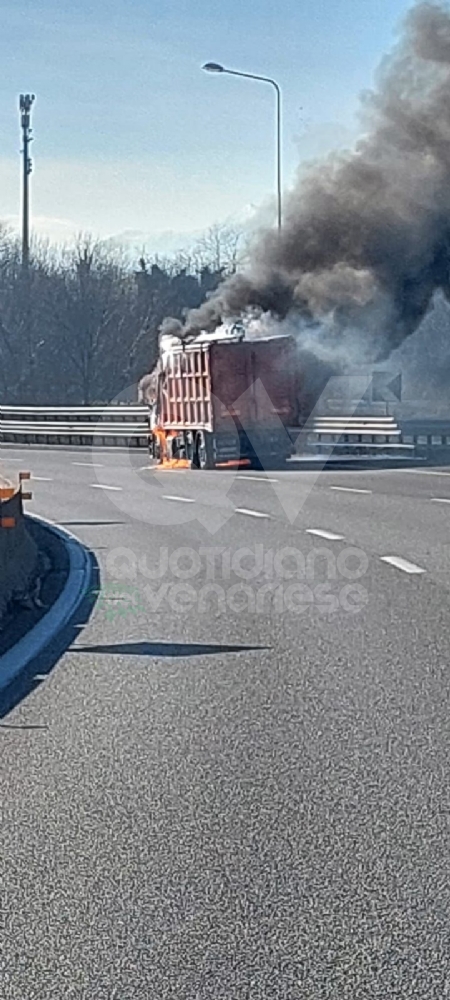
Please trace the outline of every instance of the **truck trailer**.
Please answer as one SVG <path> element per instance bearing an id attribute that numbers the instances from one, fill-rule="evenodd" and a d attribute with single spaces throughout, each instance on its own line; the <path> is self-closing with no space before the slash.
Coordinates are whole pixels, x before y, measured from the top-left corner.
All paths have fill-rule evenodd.
<path id="1" fill-rule="evenodd" d="M 211 469 L 222 466 L 240 464 L 268 468 L 284 463 L 294 450 L 292 430 L 300 425 L 307 401 L 304 382 L 299 366 L 296 342 L 288 336 L 251 340 L 239 338 L 198 340 L 188 344 L 180 343 L 163 352 L 154 375 L 154 398 L 150 422 L 150 452 L 161 463 L 182 463 L 198 469 Z"/>

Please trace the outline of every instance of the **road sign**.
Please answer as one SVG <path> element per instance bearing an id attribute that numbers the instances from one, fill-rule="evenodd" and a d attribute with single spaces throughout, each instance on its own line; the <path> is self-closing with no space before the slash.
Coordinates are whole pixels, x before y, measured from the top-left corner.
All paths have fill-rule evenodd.
<path id="1" fill-rule="evenodd" d="M 402 377 L 401 373 L 394 376 L 392 372 L 382 371 L 374 371 L 372 378 L 372 402 L 400 402 L 402 395 Z"/>

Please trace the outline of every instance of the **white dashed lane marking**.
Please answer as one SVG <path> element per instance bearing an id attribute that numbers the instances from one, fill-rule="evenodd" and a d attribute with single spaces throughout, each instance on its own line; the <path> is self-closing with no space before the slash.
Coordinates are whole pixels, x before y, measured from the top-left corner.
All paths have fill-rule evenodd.
<path id="1" fill-rule="evenodd" d="M 346 492 L 360 494 L 372 494 L 371 490 L 356 488 L 337 486 L 331 486 L 330 489 L 336 491 Z"/>
<path id="2" fill-rule="evenodd" d="M 317 536 L 323 538 L 327 540 L 334 541 L 343 540 L 344 536 L 322 529 L 306 529 L 306 533 Z"/>
<path id="3" fill-rule="evenodd" d="M 75 466 L 81 467 L 96 468 L 103 468 L 103 465 L 99 463 L 81 462 L 77 462 L 73 461 L 71 464 Z"/>
<path id="4" fill-rule="evenodd" d="M 385 557 L 380 557 L 382 561 L 397 568 L 410 575 L 417 575 L 425 573 L 426 570 L 411 562 L 399 556 L 383 556 Z"/>
<path id="5" fill-rule="evenodd" d="M 450 499 L 444 498 L 431 498 L 431 502 L 447 504 L 450 504 Z"/>
<path id="6" fill-rule="evenodd" d="M 163 498 L 164 499 L 171 501 L 176 501 L 186 503 L 193 503 L 196 501 L 195 500 L 191 498 L 187 498 L 179 496 L 169 495 L 164 495 Z"/>
<path id="7" fill-rule="evenodd" d="M 53 479 L 49 477 L 44 477 L 36 476 L 32 474 L 31 477 L 32 481 L 37 482 L 49 482 L 53 481 Z"/>
<path id="8" fill-rule="evenodd" d="M 240 475 L 236 477 L 238 481 L 243 480 L 252 481 L 273 483 L 277 483 L 279 480 L 275 478 L 270 478 L 263 475 L 259 476 L 245 475 Z"/>
<path id="9" fill-rule="evenodd" d="M 238 513 L 258 518 L 262 518 L 269 519 L 271 515 L 266 513 L 244 508 L 236 508 L 234 513 Z"/>
<path id="10" fill-rule="evenodd" d="M 92 488 L 96 488 L 105 490 L 114 491 L 122 491 L 122 487 L 115 486 L 111 485 L 103 484 L 95 483 L 97 484 L 90 484 Z"/>

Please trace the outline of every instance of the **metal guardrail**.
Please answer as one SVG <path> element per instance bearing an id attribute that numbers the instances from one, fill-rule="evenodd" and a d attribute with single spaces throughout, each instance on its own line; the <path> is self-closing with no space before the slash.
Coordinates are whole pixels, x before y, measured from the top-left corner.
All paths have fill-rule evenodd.
<path id="1" fill-rule="evenodd" d="M 403 442 L 410 442 L 415 446 L 426 446 L 428 450 L 437 447 L 448 447 L 450 444 L 450 419 L 434 418 L 420 418 L 416 419 L 406 419 L 401 421 L 402 435 Z"/>
<path id="2" fill-rule="evenodd" d="M 311 433 L 320 435 L 329 434 L 337 436 L 343 435 L 382 436 L 387 438 L 400 436 L 401 432 L 399 426 L 393 417 L 363 417 L 359 416 L 344 417 L 320 416 L 313 419 L 306 429 L 310 428 Z"/>
<path id="3" fill-rule="evenodd" d="M 122 404 L 113 406 L 41 407 L 0 405 L 0 440 L 6 442 L 58 444 L 88 444 L 145 447 L 148 439 L 147 406 Z M 300 432 L 295 427 L 291 430 L 299 445 L 307 450 L 313 449 L 368 451 L 398 449 L 413 450 L 424 445 L 427 449 L 450 446 L 450 419 L 420 418 L 416 420 L 407 419 L 399 425 L 394 417 L 358 414 L 353 416 L 337 415 L 324 415 L 313 417 Z"/>
<path id="4" fill-rule="evenodd" d="M 148 407 L 141 405 L 132 405 L 125 404 L 113 406 L 46 407 L 18 406 L 0 405 L 0 426 L 4 420 L 41 422 L 53 421 L 95 423 L 105 421 L 109 422 L 130 423 L 138 421 L 144 421 L 148 413 Z"/>
<path id="5" fill-rule="evenodd" d="M 9 406 L 1 405 L 0 410 L 0 439 L 4 442 L 42 443 L 49 444 L 90 444 L 120 446 L 143 446 L 147 445 L 148 425 L 145 419 L 149 412 L 145 406 L 75 407 L 51 407 Z"/>
<path id="6" fill-rule="evenodd" d="M 297 442 L 302 444 L 307 450 L 362 453 L 398 450 L 399 451 L 412 450 L 412 446 L 401 443 L 401 430 L 393 417 L 380 416 L 376 415 L 370 416 L 357 414 L 353 416 L 318 416 L 307 422 L 306 426 L 297 438 Z"/>

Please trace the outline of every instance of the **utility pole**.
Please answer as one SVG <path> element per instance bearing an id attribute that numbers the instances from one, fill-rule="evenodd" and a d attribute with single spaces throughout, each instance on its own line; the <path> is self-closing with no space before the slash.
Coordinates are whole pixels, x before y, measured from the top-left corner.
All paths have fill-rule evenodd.
<path id="1" fill-rule="evenodd" d="M 22 263 L 25 269 L 28 265 L 29 259 L 29 180 L 32 170 L 32 162 L 29 152 L 29 147 L 32 140 L 31 117 L 32 106 L 36 96 L 32 94 L 21 94 L 19 102 L 20 118 L 23 140 L 23 147 L 22 151 L 23 161 L 23 180 L 22 199 Z"/>

